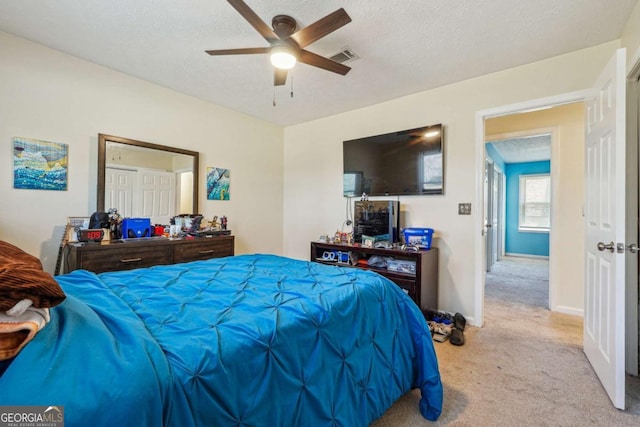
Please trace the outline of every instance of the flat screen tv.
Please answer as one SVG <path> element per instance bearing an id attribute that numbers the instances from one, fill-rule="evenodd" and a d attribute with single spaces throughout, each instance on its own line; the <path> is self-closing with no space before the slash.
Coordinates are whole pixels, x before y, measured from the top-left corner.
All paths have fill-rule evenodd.
<path id="1" fill-rule="evenodd" d="M 444 195 L 444 137 L 442 124 L 428 126 L 346 141 L 343 142 L 343 192 L 346 197 L 360 196 L 364 193 L 369 196 L 412 195 Z"/>

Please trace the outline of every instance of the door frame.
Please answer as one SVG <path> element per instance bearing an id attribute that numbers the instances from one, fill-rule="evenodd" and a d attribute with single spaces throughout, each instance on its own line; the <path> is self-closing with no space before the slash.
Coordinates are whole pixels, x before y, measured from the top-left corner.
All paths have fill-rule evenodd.
<path id="1" fill-rule="evenodd" d="M 483 207 L 484 203 L 485 132 L 485 119 L 518 113 L 530 112 L 560 105 L 584 101 L 588 94 L 588 89 L 544 98 L 535 99 L 518 103 L 482 110 L 476 112 L 475 152 L 476 156 L 476 206 Z M 474 226 L 477 231 L 474 240 L 474 255 L 475 259 L 474 278 L 474 324 L 481 327 L 484 323 L 484 294 L 485 280 L 484 261 L 486 244 L 483 229 L 483 222 L 484 214 L 482 213 L 474 217 L 475 222 Z M 551 253 L 554 243 L 550 238 L 550 260 L 552 255 Z"/>

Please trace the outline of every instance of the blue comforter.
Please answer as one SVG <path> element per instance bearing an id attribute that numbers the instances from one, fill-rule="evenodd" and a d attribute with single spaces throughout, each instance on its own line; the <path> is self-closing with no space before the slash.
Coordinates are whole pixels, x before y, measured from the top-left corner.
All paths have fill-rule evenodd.
<path id="1" fill-rule="evenodd" d="M 420 411 L 426 419 L 437 420 L 442 408 L 442 387 L 430 333 L 418 307 L 394 284 L 376 273 L 318 264 L 269 255 L 244 255 L 234 257 L 96 275 L 82 270 L 56 277 L 69 298 L 51 311 L 51 322 L 23 349 L 0 378 L 0 405 L 64 405 L 66 425 L 207 426 L 366 426 L 383 414 L 401 395 L 416 387 L 421 389 Z"/>

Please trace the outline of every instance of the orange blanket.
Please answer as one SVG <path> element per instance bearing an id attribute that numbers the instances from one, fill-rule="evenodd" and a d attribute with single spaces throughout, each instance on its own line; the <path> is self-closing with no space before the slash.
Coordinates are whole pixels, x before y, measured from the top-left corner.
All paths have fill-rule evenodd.
<path id="1" fill-rule="evenodd" d="M 34 307 L 39 308 L 46 308 L 55 306 L 64 300 L 65 294 L 51 275 L 43 270 L 39 259 L 6 242 L 0 241 L 0 313 L 9 310 L 22 300 L 27 299 L 31 300 Z"/>
<path id="2" fill-rule="evenodd" d="M 0 241 L 0 361 L 12 358 L 34 337 L 36 333 L 46 325 L 49 320 L 49 308 L 61 303 L 65 298 L 65 294 L 52 276 L 43 270 L 39 259 L 6 242 Z"/>

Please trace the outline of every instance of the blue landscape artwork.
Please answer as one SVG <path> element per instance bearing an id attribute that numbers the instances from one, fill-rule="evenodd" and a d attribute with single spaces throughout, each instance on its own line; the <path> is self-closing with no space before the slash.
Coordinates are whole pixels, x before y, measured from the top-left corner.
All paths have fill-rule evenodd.
<path id="1" fill-rule="evenodd" d="M 229 190 L 230 180 L 230 171 L 227 169 L 211 167 L 207 167 L 207 200 L 230 200 L 230 194 Z"/>
<path id="2" fill-rule="evenodd" d="M 64 144 L 17 137 L 13 139 L 14 161 L 14 189 L 56 190 L 67 191 L 68 145 Z"/>

